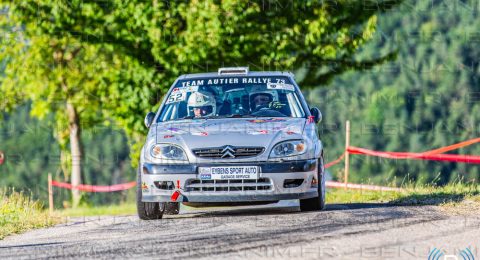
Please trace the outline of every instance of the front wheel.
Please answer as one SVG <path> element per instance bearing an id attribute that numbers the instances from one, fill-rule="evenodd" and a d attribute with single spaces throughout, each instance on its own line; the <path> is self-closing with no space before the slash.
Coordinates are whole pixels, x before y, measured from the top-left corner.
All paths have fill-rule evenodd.
<path id="1" fill-rule="evenodd" d="M 318 167 L 317 176 L 318 184 L 317 188 L 318 190 L 318 196 L 313 198 L 305 199 L 300 199 L 300 210 L 303 211 L 316 211 L 325 209 L 325 197 L 326 193 L 325 182 L 325 173 L 324 168 L 323 155 L 318 161 Z"/>
<path id="2" fill-rule="evenodd" d="M 137 191 L 136 196 L 137 212 L 140 219 L 145 220 L 147 220 L 162 219 L 165 208 L 163 204 L 156 202 L 142 202 L 142 185 L 140 167 L 139 168 L 137 174 Z"/>
<path id="3" fill-rule="evenodd" d="M 165 202 L 160 204 L 164 204 L 165 209 L 164 214 L 171 215 L 175 215 L 179 214 L 179 211 L 180 203 L 176 202 Z"/>

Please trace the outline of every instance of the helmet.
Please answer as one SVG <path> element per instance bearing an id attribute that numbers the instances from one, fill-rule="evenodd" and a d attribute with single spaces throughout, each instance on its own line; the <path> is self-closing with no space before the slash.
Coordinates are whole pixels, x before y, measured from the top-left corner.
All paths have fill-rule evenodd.
<path id="1" fill-rule="evenodd" d="M 193 92 L 188 99 L 187 105 L 188 109 L 188 114 L 190 115 L 194 115 L 193 109 L 195 108 L 199 108 L 203 111 L 202 116 L 206 116 L 215 115 L 216 113 L 216 102 L 215 98 L 211 93 L 202 91 L 197 91 L 199 92 Z"/>
<path id="2" fill-rule="evenodd" d="M 258 109 L 258 108 L 266 106 L 267 104 L 271 102 L 275 99 L 272 93 L 273 92 L 262 91 L 258 91 L 256 92 L 250 93 L 250 98 L 249 96 L 250 101 L 250 105 L 252 109 Z M 259 100 L 261 105 L 260 105 L 256 102 L 258 98 L 258 101 Z"/>

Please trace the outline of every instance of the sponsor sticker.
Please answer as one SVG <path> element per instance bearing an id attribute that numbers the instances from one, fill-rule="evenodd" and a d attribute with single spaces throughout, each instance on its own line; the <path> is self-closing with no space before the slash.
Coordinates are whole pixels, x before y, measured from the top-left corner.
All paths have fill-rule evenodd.
<path id="1" fill-rule="evenodd" d="M 205 174 L 200 174 L 200 179 L 203 180 L 211 180 L 212 178 L 211 174 L 207 174 L 209 173 Z"/>
<path id="2" fill-rule="evenodd" d="M 294 91 L 294 86 L 292 84 L 280 83 L 267 83 L 267 89 L 276 89 L 283 90 Z"/>
<path id="3" fill-rule="evenodd" d="M 191 135 L 200 136 L 208 136 L 208 133 L 206 132 L 192 132 Z"/>
<path id="4" fill-rule="evenodd" d="M 225 167 L 199 167 L 199 178 L 203 180 L 218 180 L 239 179 L 258 179 L 259 169 L 257 166 L 227 166 Z"/>
<path id="5" fill-rule="evenodd" d="M 183 91 L 175 91 L 169 96 L 166 102 L 166 104 L 176 103 L 178 102 L 185 101 L 187 96 L 187 93 Z"/>
<path id="6" fill-rule="evenodd" d="M 170 127 L 165 130 L 167 130 L 173 132 L 179 132 L 181 129 L 180 128 Z"/>
<path id="7" fill-rule="evenodd" d="M 189 92 L 197 92 L 199 88 L 198 86 L 186 86 L 188 87 L 184 87 L 180 88 L 180 91 Z"/>
<path id="8" fill-rule="evenodd" d="M 144 182 L 142 182 L 142 187 L 141 185 L 142 191 L 147 192 L 149 191 L 149 189 L 148 185 Z"/>

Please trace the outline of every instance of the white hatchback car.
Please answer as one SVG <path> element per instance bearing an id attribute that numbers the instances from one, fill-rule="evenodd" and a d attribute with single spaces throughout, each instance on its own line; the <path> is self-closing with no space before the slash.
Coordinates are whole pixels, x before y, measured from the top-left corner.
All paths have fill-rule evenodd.
<path id="1" fill-rule="evenodd" d="M 316 124 L 321 120 L 321 114 L 318 108 L 309 108 L 291 73 L 285 72 L 249 72 L 247 68 L 221 68 L 217 73 L 209 73 L 182 75 L 174 83 L 164 99 L 157 113 L 149 112 L 144 120 L 149 132 L 141 154 L 137 179 L 137 204 L 138 214 L 141 219 L 159 219 L 165 214 L 177 214 L 180 202 L 190 206 L 240 205 L 273 203 L 282 200 L 299 199 L 301 211 L 320 210 L 325 207 L 325 182 L 322 144 L 318 137 Z"/>

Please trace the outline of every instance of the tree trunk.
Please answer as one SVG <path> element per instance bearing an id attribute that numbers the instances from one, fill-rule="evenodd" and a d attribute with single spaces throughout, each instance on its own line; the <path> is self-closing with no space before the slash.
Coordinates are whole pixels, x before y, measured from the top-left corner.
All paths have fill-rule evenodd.
<path id="1" fill-rule="evenodd" d="M 76 109 L 72 103 L 67 102 L 67 113 L 69 122 L 70 144 L 72 160 L 71 184 L 75 187 L 81 184 L 82 155 L 81 130 L 80 124 L 80 120 Z M 77 207 L 80 201 L 81 195 L 80 191 L 72 188 L 72 193 L 73 207 Z"/>

